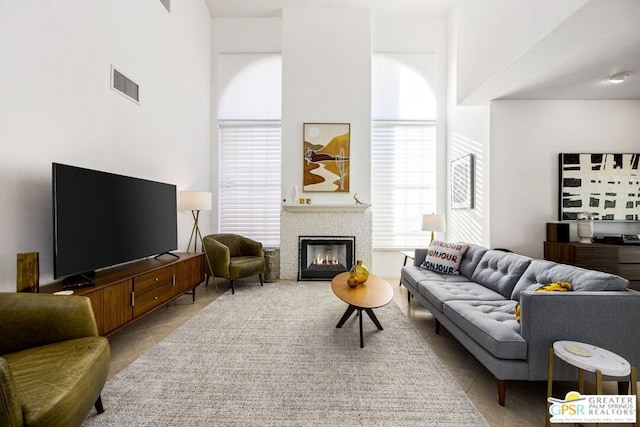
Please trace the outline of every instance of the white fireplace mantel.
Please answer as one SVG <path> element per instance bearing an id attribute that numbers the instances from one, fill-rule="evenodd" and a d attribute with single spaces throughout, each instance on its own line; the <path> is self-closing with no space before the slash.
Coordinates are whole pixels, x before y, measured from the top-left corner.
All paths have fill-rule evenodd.
<path id="1" fill-rule="evenodd" d="M 283 204 L 282 209 L 289 212 L 363 212 L 368 209 L 372 204 L 360 204 Z"/>
<path id="2" fill-rule="evenodd" d="M 298 276 L 299 236 L 355 236 L 355 257 L 371 268 L 372 248 L 372 213 L 369 204 L 283 204 L 281 211 L 280 246 L 280 278 L 287 280 L 296 280 Z"/>

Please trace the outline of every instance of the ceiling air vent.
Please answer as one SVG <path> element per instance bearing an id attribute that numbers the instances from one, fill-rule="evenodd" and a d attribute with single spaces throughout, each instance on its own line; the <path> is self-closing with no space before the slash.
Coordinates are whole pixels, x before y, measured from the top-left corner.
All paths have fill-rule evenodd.
<path id="1" fill-rule="evenodd" d="M 127 98 L 135 102 L 135 103 L 139 103 L 139 85 L 133 81 L 117 70 L 112 66 L 111 71 L 111 88 L 117 91 Z"/>
<path id="2" fill-rule="evenodd" d="M 170 0 L 160 0 L 160 1 L 164 6 L 167 10 L 168 11 L 170 12 Z"/>

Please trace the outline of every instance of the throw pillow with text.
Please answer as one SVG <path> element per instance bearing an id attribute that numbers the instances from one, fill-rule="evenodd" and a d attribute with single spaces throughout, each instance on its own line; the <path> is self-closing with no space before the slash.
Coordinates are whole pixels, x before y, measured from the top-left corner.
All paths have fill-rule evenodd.
<path id="1" fill-rule="evenodd" d="M 464 243 L 451 243 L 438 240 L 434 240 L 429 247 L 424 261 L 422 262 L 421 267 L 440 273 L 452 275 L 456 275 L 459 274 L 459 268 L 462 257 L 468 248 L 468 244 Z"/>

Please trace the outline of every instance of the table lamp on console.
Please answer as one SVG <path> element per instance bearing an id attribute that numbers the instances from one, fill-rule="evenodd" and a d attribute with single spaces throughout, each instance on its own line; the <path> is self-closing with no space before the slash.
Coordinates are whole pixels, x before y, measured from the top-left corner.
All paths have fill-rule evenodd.
<path id="1" fill-rule="evenodd" d="M 188 253 L 190 250 L 192 239 L 194 244 L 193 251 L 197 253 L 197 241 L 200 240 L 202 247 L 202 236 L 198 224 L 200 211 L 211 211 L 212 207 L 212 194 L 209 192 L 185 191 L 180 193 L 180 210 L 190 210 L 194 219 L 194 223 L 187 248 Z"/>
<path id="2" fill-rule="evenodd" d="M 435 236 L 435 232 L 441 232 L 446 231 L 446 227 L 445 218 L 443 214 L 424 214 L 422 218 L 422 231 L 431 231 L 431 238 L 430 243 L 434 240 Z"/>

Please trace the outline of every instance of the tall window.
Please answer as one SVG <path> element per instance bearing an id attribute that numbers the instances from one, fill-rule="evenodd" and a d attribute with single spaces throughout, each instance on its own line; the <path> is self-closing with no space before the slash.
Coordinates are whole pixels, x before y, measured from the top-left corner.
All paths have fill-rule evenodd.
<path id="1" fill-rule="evenodd" d="M 430 54 L 381 53 L 372 55 L 372 103 L 371 190 L 373 225 L 373 249 L 407 249 L 426 246 L 427 235 L 421 231 L 422 214 L 436 212 L 437 194 L 436 128 L 437 104 L 428 82 L 436 75 L 435 56 Z"/>
<path id="2" fill-rule="evenodd" d="M 218 91 L 220 95 L 218 110 L 219 127 L 217 152 L 218 232 L 240 234 L 259 241 L 266 247 L 278 247 L 280 243 L 281 169 L 281 97 L 282 63 L 280 54 L 272 53 L 238 53 L 218 55 Z"/>
<path id="3" fill-rule="evenodd" d="M 373 242 L 374 248 L 413 248 L 425 245 L 425 234 L 420 232 L 422 214 L 435 212 L 436 202 L 436 129 L 435 122 L 423 121 L 407 122 L 397 121 L 389 122 L 377 121 L 372 124 L 372 168 Z"/>
<path id="4" fill-rule="evenodd" d="M 281 121 L 219 121 L 219 128 L 219 232 L 224 233 L 240 234 L 262 242 L 264 246 L 279 246 L 280 241 L 281 151 Z"/>

